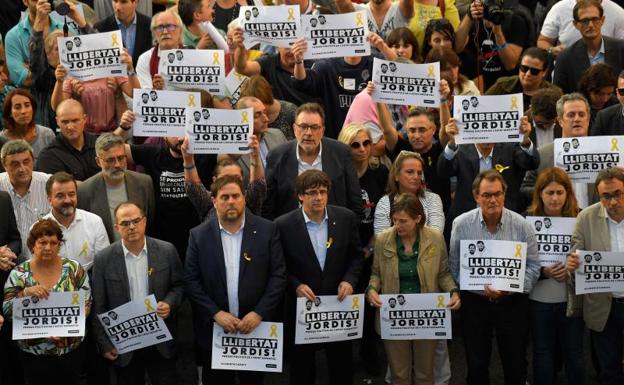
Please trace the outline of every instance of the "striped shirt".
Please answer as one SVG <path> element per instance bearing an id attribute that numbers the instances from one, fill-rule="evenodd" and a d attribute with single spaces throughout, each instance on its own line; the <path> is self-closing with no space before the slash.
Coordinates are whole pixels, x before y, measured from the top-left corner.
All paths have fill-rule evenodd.
<path id="1" fill-rule="evenodd" d="M 424 196 L 419 196 L 419 199 L 424 209 L 426 218 L 425 224 L 442 232 L 444 231 L 445 219 L 442 202 L 438 194 L 425 190 Z M 375 235 L 376 234 L 380 233 L 390 227 L 391 227 L 390 212 L 391 205 L 388 195 L 384 195 L 378 202 L 375 209 L 374 228 Z"/>

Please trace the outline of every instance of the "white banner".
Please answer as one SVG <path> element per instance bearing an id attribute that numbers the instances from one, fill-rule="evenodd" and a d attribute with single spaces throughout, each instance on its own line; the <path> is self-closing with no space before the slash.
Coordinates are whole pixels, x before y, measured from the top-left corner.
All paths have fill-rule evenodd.
<path id="1" fill-rule="evenodd" d="M 458 134 L 455 138 L 456 144 L 475 143 L 499 143 L 506 142 L 519 143 L 523 139 L 520 133 L 521 121 L 523 114 L 523 102 L 522 93 L 517 94 L 477 96 L 454 96 L 454 110 L 453 115 L 458 127 Z"/>
<path id="2" fill-rule="evenodd" d="M 624 253 L 620 252 L 592 251 L 576 250 L 579 259 L 580 265 L 575 274 L 575 291 L 577 295 L 592 293 L 617 292 L 624 292 Z"/>
<path id="3" fill-rule="evenodd" d="M 558 138 L 554 140 L 554 165 L 564 170 L 573 182 L 582 183 L 593 183 L 601 170 L 607 168 L 624 165 L 622 153 L 620 146 L 624 144 L 624 136 L 594 136 L 592 137 Z"/>
<path id="4" fill-rule="evenodd" d="M 439 62 L 424 64 L 420 64 L 398 63 L 377 58 L 374 58 L 373 67 L 373 78 L 372 80 L 375 85 L 375 89 L 371 96 L 374 101 L 390 104 L 401 105 L 409 105 L 427 107 L 439 107 L 440 103 L 439 85 L 440 81 L 440 77 Z"/>
<path id="5" fill-rule="evenodd" d="M 122 42 L 121 32 L 117 30 L 109 32 L 58 38 L 58 45 L 60 62 L 66 68 L 68 77 L 84 81 L 110 77 L 127 76 L 127 66 L 121 62 Z"/>
<path id="6" fill-rule="evenodd" d="M 300 20 L 300 12 L 299 5 L 280 5 L 276 6 L 241 6 L 239 19 L 240 25 L 244 33 L 244 45 L 248 49 L 259 43 L 270 45 L 277 47 L 288 48 L 302 35 Z"/>
<path id="7" fill-rule="evenodd" d="M 460 240 L 460 284 L 461 290 L 484 290 L 484 285 L 488 284 L 498 290 L 514 292 L 523 292 L 526 267 L 527 244 L 523 242 L 492 240 Z"/>
<path id="8" fill-rule="evenodd" d="M 215 321 L 213 329 L 212 352 L 212 369 L 231 370 L 241 370 L 267 372 L 282 372 L 283 344 L 283 323 L 262 322 L 250 334 L 234 333 L 226 333 Z"/>
<path id="9" fill-rule="evenodd" d="M 176 49 L 174 50 L 165 50 L 160 52 L 159 73 L 164 77 L 165 81 L 166 87 L 170 89 L 202 89 L 213 95 L 225 96 L 225 83 L 224 54 L 222 50 L 188 49 Z"/>
<path id="10" fill-rule="evenodd" d="M 526 220 L 534 230 L 537 239 L 540 265 L 543 267 L 547 267 L 557 262 L 565 263 L 566 257 L 570 250 L 571 240 L 571 236 L 576 222 L 576 218 L 566 217 L 547 217 L 527 216 Z"/>
<path id="11" fill-rule="evenodd" d="M 350 56 L 366 56 L 370 55 L 370 44 L 367 39 L 368 33 L 368 25 L 367 16 L 365 11 L 360 11 L 351 13 L 332 15 L 301 15 L 301 26 L 303 30 L 303 35 L 307 42 L 307 49 L 304 55 L 304 59 L 315 59 L 341 57 Z"/>
<path id="12" fill-rule="evenodd" d="M 195 154 L 245 154 L 249 153 L 249 148 L 250 136 L 253 132 L 253 121 L 254 113 L 252 108 L 235 110 L 189 108 L 187 109 L 186 132 L 189 137 L 189 152 Z"/>
<path id="13" fill-rule="evenodd" d="M 13 340 L 56 337 L 79 337 L 85 335 L 85 304 L 88 294 L 85 290 L 70 292 L 50 292 L 48 299 L 40 299 L 34 296 L 13 299 Z"/>
<path id="14" fill-rule="evenodd" d="M 241 88 L 244 83 L 248 78 L 247 76 L 237 73 L 233 68 L 225 79 L 225 86 L 230 96 L 230 101 L 232 105 L 236 104 L 240 98 Z"/>
<path id="15" fill-rule="evenodd" d="M 163 319 L 158 316 L 156 312 L 157 302 L 153 294 L 141 300 L 126 303 L 105 313 L 97 315 L 109 339 L 119 354 L 122 354 L 171 340 L 172 337 Z"/>
<path id="16" fill-rule="evenodd" d="M 446 307 L 451 298 L 449 293 L 428 293 L 426 294 L 401 294 L 379 295 L 383 303 L 380 313 L 381 338 L 387 340 L 437 339 L 452 339 L 452 333 L 451 310 Z"/>
<path id="17" fill-rule="evenodd" d="M 363 294 L 347 296 L 341 303 L 335 295 L 327 296 L 317 296 L 315 302 L 302 297 L 297 298 L 295 344 L 308 344 L 341 341 L 345 340 L 358 339 L 362 337 L 364 308 L 365 304 Z"/>
<path id="18" fill-rule="evenodd" d="M 162 137 L 180 137 L 185 136 L 186 108 L 201 104 L 201 98 L 200 93 L 195 92 L 172 91 L 148 89 L 133 89 L 133 110 L 136 116 L 133 125 L 133 136 Z"/>

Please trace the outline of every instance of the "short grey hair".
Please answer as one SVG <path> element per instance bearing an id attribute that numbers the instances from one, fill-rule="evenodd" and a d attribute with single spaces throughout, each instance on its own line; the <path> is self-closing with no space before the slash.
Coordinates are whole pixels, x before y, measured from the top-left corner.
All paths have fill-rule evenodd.
<path id="1" fill-rule="evenodd" d="M 167 10 L 159 12 L 154 15 L 153 16 L 151 20 L 150 26 L 150 30 L 152 34 L 152 41 L 156 43 L 156 37 L 154 31 L 155 26 L 156 28 L 156 22 L 159 16 L 165 13 L 169 13 L 175 18 L 178 28 L 179 28 L 181 32 L 184 26 L 184 25 L 182 20 L 178 13 L 170 9 L 167 9 Z M 180 35 L 180 39 L 182 39 L 182 32 Z"/>
<path id="2" fill-rule="evenodd" d="M 104 152 L 109 150 L 114 147 L 119 146 L 124 146 L 125 142 L 122 138 L 109 132 L 110 133 L 105 133 L 99 136 L 96 141 L 95 145 L 96 155 L 100 155 Z"/>
<path id="3" fill-rule="evenodd" d="M 589 102 L 582 94 L 577 92 L 572 92 L 574 93 L 565 94 L 558 99 L 556 106 L 557 115 L 559 118 L 563 117 L 564 111 L 564 107 L 565 103 L 573 101 L 582 101 L 585 103 L 588 114 L 590 110 Z"/>
<path id="4" fill-rule="evenodd" d="M 34 160 L 33 152 L 32 148 L 29 143 L 22 139 L 15 140 L 11 140 L 5 143 L 0 151 L 0 159 L 3 165 L 4 165 L 7 157 L 11 155 L 20 154 L 24 152 L 29 152 L 31 156 Z"/>

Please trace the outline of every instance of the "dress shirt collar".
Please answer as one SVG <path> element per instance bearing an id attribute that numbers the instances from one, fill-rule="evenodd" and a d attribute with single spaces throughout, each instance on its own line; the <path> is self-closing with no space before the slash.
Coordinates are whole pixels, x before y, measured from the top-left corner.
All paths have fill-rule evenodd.
<path id="1" fill-rule="evenodd" d="M 308 217 L 303 208 L 303 207 L 301 208 L 304 219 L 304 221 L 306 225 L 309 223 L 318 224 Z M 328 217 L 327 210 L 325 207 L 325 211 L 323 220 L 321 223 L 321 224 L 326 221 L 328 221 Z"/>
<path id="2" fill-rule="evenodd" d="M 497 232 L 502 229 L 506 225 L 509 220 L 508 216 L 507 209 L 503 207 L 503 211 L 499 222 L 497 225 Z M 477 214 L 479 219 L 479 221 L 483 229 L 487 229 L 487 225 L 484 220 L 482 211 L 481 210 L 479 206 Z"/>
<path id="3" fill-rule="evenodd" d="M 144 239 L 144 245 L 141 251 L 138 256 L 135 256 L 130 250 L 126 248 L 125 243 L 125 242 L 122 238 L 121 243 L 123 252 L 126 257 L 130 255 L 130 256 L 135 257 L 139 257 L 144 253 L 147 257 L 147 242 L 145 236 Z"/>
<path id="4" fill-rule="evenodd" d="M 119 27 L 123 26 L 127 28 L 115 15 L 114 17 L 116 22 Z M 136 27 L 137 21 L 136 11 L 134 14 L 133 21 L 129 24 L 131 25 L 135 25 Z"/>
<path id="5" fill-rule="evenodd" d="M 244 229 L 245 221 L 245 217 L 243 212 L 243 219 L 240 226 L 236 231 L 232 233 L 223 227 L 220 221 L 218 221 L 220 231 L 225 233 L 230 236 L 237 235 Z"/>
<path id="6" fill-rule="evenodd" d="M 319 152 L 317 156 L 312 165 L 313 166 L 322 159 L 322 139 L 321 142 L 319 144 Z M 296 157 L 298 162 L 301 163 L 307 163 L 302 160 L 299 153 L 299 143 L 297 140 L 296 147 Z"/>
<path id="7" fill-rule="evenodd" d="M 494 149 L 493 147 L 490 153 L 487 157 L 484 157 L 482 153 L 480 151 L 477 145 L 476 144 L 474 145 L 479 157 L 479 159 L 482 159 L 487 160 L 489 158 L 493 158 L 493 155 Z"/>

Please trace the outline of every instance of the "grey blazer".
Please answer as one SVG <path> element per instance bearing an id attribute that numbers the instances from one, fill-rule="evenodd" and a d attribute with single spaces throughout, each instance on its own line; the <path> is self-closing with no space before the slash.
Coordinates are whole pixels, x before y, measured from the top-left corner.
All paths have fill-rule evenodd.
<path id="1" fill-rule="evenodd" d="M 112 351 L 113 347 L 96 315 L 104 313 L 130 301 L 131 299 L 128 278 L 121 241 L 117 241 L 96 254 L 91 272 L 92 272 L 91 282 L 92 286 L 93 306 L 91 324 L 100 352 Z M 174 339 L 155 346 L 164 358 L 172 358 L 175 354 L 175 338 L 174 334 L 176 330 L 175 314 L 183 299 L 183 273 L 181 261 L 174 246 L 170 243 L 146 236 L 148 260 L 148 294 L 154 294 L 157 301 L 163 301 L 170 305 L 171 311 L 170 315 L 165 321 Z M 132 352 L 121 355 L 115 360 L 115 364 L 122 367 L 127 366 L 132 357 Z"/>
<path id="2" fill-rule="evenodd" d="M 114 242 L 114 225 L 111 217 L 105 183 L 101 172 L 82 182 L 78 188 L 78 208 L 91 212 L 101 217 L 104 223 L 109 238 L 109 242 Z M 125 176 L 125 181 L 128 200 L 140 205 L 147 217 L 148 225 L 147 227 L 148 235 L 153 227 L 151 223 L 155 217 L 155 198 L 153 185 L 150 176 L 130 171 L 126 171 Z"/>
<path id="3" fill-rule="evenodd" d="M 287 142 L 287 140 L 283 133 L 279 130 L 274 128 L 269 128 L 265 135 L 266 143 L 269 151 L 276 147 L 280 144 Z M 246 154 L 240 157 L 237 162 L 241 168 L 243 175 L 243 179 L 246 185 L 249 181 L 250 165 L 250 156 Z"/>

